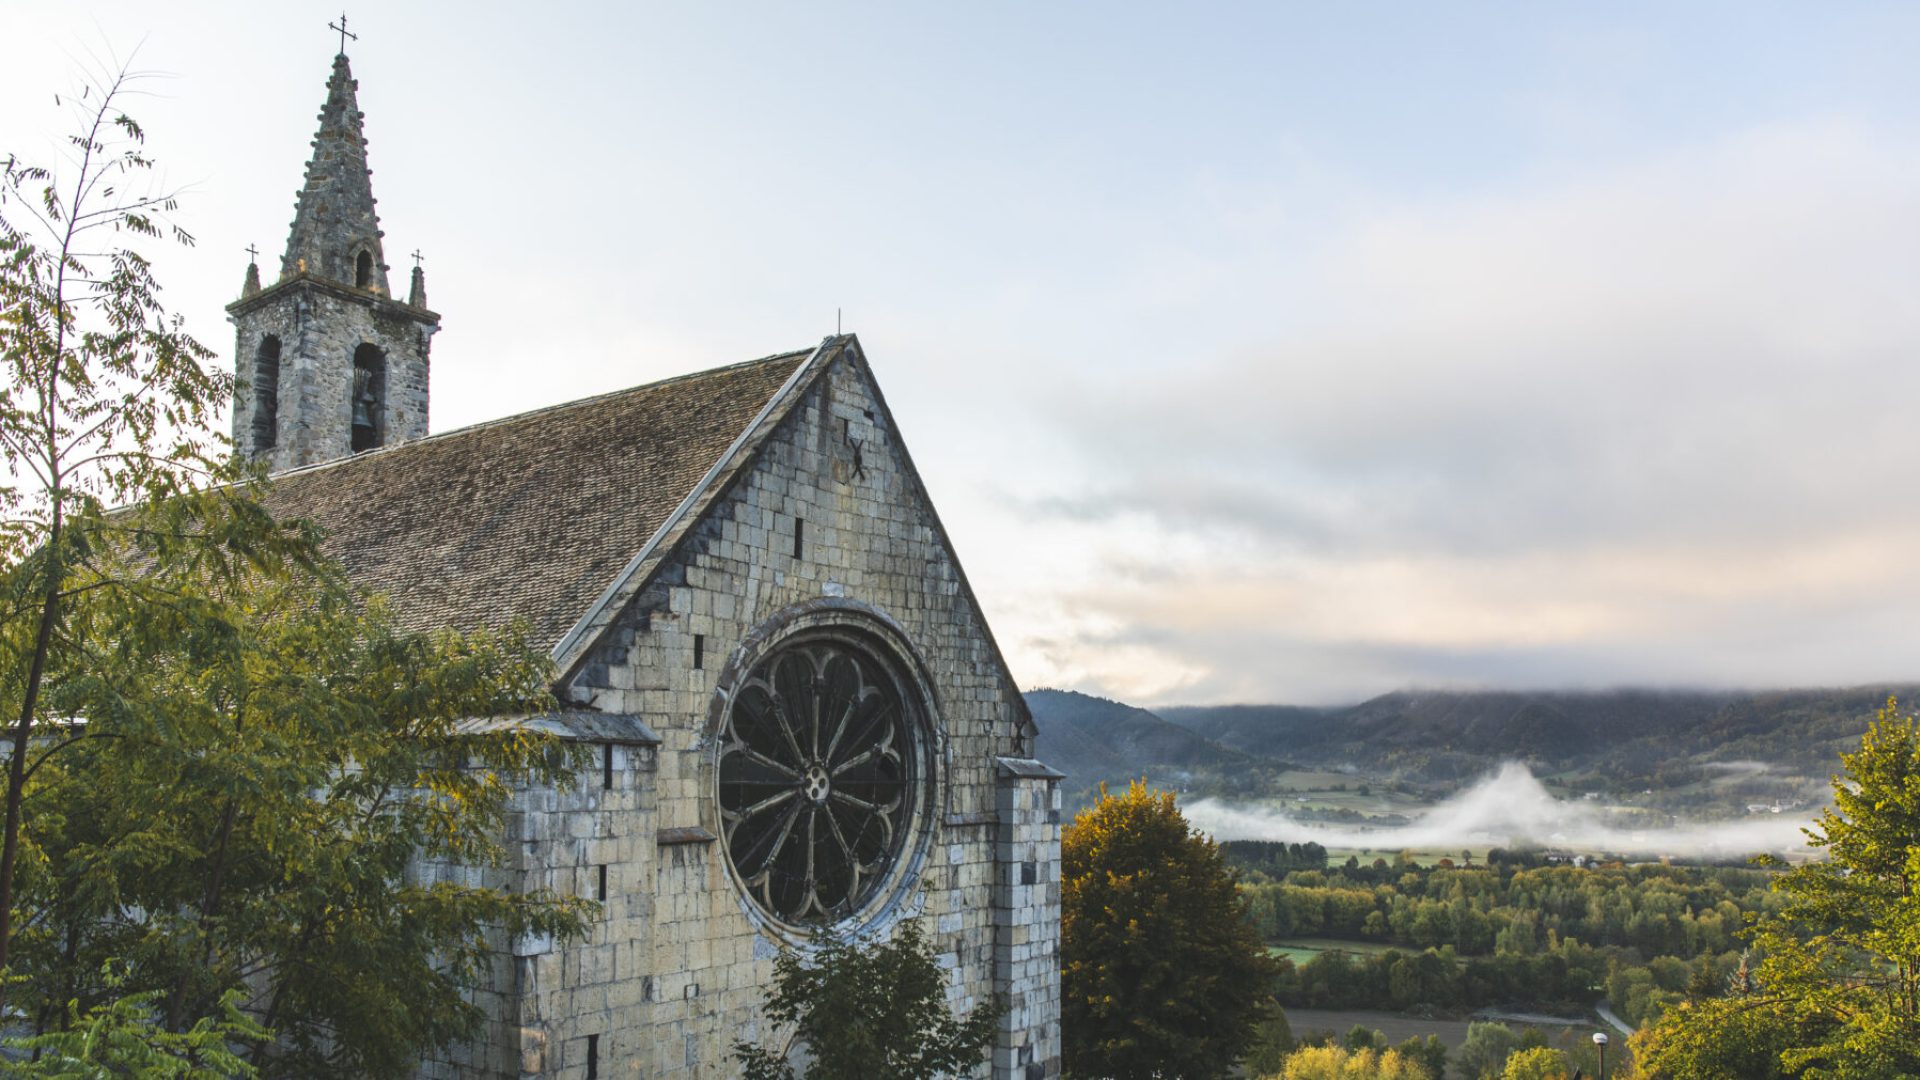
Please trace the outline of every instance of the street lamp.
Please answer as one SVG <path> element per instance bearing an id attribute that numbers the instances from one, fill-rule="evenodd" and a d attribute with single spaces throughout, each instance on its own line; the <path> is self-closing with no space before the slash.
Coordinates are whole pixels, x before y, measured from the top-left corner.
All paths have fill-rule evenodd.
<path id="1" fill-rule="evenodd" d="M 1592 1040 L 1598 1050 L 1599 1056 L 1599 1074 L 1600 1080 L 1605 1080 L 1606 1075 L 1605 1062 L 1605 1054 L 1609 1039 L 1608 1035 L 1604 1032 L 1596 1031 L 1592 1036 Z"/>

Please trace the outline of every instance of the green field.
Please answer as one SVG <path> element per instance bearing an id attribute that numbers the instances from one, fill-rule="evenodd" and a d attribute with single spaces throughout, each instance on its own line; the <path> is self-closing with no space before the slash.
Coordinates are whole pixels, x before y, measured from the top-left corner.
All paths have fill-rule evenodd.
<path id="1" fill-rule="evenodd" d="M 1470 1021 L 1462 1020 L 1415 1018 L 1396 1013 L 1372 1010 L 1336 1010 L 1286 1009 L 1285 1013 L 1296 1038 L 1316 1032 L 1330 1032 L 1343 1037 L 1353 1026 L 1360 1025 L 1381 1032 L 1392 1043 L 1398 1043 L 1410 1038 L 1423 1038 L 1429 1035 L 1438 1035 L 1450 1051 L 1457 1051 L 1466 1038 Z"/>
<path id="2" fill-rule="evenodd" d="M 1393 1012 L 1369 1010 L 1286 1009 L 1286 1015 L 1296 1038 L 1317 1032 L 1331 1032 L 1341 1037 L 1357 1024 L 1381 1032 L 1391 1044 L 1435 1034 L 1446 1044 L 1450 1052 L 1458 1050 L 1465 1040 L 1471 1020 L 1416 1017 Z M 1581 1049 L 1590 1043 L 1593 1026 L 1536 1025 L 1508 1022 L 1508 1026 L 1518 1031 L 1535 1026 L 1546 1035 L 1548 1045 L 1565 1050 Z M 1616 1036 L 1613 1048 L 1609 1050 L 1609 1076 L 1623 1075 L 1629 1059 L 1625 1040 Z"/>
<path id="3" fill-rule="evenodd" d="M 1296 965 L 1304 964 L 1318 955 L 1328 952 L 1342 952 L 1359 955 L 1387 952 L 1392 946 L 1374 942 L 1358 942 L 1345 940 L 1314 938 L 1298 938 L 1269 943 L 1268 948 L 1269 955 L 1288 958 Z"/>
<path id="4" fill-rule="evenodd" d="M 1330 867 L 1340 866 L 1350 857 L 1356 858 L 1364 865 L 1383 858 L 1392 863 L 1404 850 L 1415 864 L 1422 866 L 1433 866 L 1442 858 L 1450 859 L 1455 865 L 1463 865 L 1463 852 L 1471 850 L 1474 866 L 1479 867 L 1487 851 L 1485 847 L 1476 848 L 1426 849 L 1384 849 L 1328 848 L 1328 862 Z"/>

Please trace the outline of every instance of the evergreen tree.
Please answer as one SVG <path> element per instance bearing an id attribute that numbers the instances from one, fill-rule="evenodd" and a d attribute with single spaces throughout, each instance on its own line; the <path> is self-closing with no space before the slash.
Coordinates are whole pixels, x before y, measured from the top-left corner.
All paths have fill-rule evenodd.
<path id="1" fill-rule="evenodd" d="M 1217 844 L 1191 831 L 1170 792 L 1153 792 L 1137 781 L 1123 794 L 1106 793 L 1072 822 L 1063 836 L 1063 1031 L 1065 1066 L 1069 1074 L 1123 1079 L 1178 1076 L 1198 1080 L 1226 1075 L 1252 1044 L 1255 1024 L 1268 1012 L 1276 966 L 1268 957 Z"/>

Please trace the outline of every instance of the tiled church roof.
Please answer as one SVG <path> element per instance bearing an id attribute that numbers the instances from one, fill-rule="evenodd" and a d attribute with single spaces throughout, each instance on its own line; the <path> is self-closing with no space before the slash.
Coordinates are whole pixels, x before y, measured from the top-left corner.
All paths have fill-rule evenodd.
<path id="1" fill-rule="evenodd" d="M 387 594 L 400 621 L 414 629 L 498 627 L 525 618 L 538 645 L 551 646 L 585 613 L 808 356 L 804 350 L 703 372 L 470 427 L 279 475 L 267 500 L 276 517 L 312 519 L 328 533 L 327 547 L 358 585 Z"/>

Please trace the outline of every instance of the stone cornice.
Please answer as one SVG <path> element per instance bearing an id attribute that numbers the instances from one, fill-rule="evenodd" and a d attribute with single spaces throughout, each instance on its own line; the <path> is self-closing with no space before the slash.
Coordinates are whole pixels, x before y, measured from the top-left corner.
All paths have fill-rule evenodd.
<path id="1" fill-rule="evenodd" d="M 439 323 L 439 314 L 425 308 L 415 307 L 385 294 L 354 287 L 309 273 L 298 273 L 281 280 L 252 296 L 244 297 L 229 304 L 225 309 L 230 317 L 242 315 L 259 308 L 300 287 L 306 286 L 342 299 L 366 303 L 378 309 L 392 309 L 394 313 L 423 322 Z"/>

